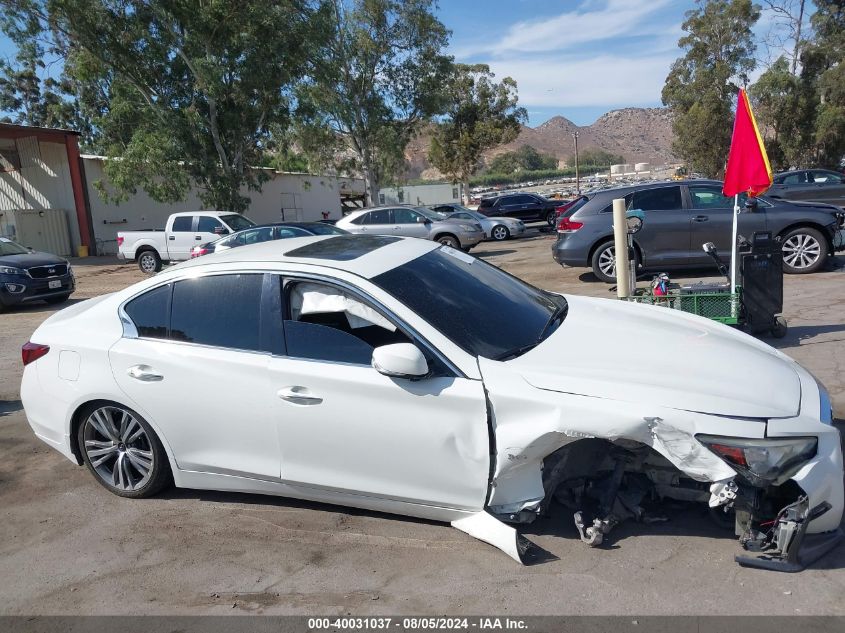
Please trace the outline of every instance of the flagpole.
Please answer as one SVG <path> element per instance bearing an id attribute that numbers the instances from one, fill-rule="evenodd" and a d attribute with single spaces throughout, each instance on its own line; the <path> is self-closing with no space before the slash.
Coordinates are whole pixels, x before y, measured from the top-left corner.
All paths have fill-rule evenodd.
<path id="1" fill-rule="evenodd" d="M 732 222 L 732 243 L 730 273 L 730 292 L 735 294 L 737 285 L 737 272 L 738 250 L 737 238 L 738 226 L 738 215 L 740 211 L 739 200 L 738 193 L 735 197 Z M 732 316 L 736 317 L 737 307 L 736 302 L 731 300 L 732 310 Z"/>

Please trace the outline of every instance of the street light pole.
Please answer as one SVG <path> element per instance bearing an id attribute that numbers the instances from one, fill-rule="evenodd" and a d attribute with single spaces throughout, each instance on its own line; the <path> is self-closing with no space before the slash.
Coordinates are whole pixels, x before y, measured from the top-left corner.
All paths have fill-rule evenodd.
<path id="1" fill-rule="evenodd" d="M 580 183 L 579 166 L 578 143 L 579 132 L 575 130 L 572 134 L 574 140 L 575 154 L 575 165 L 576 187 L 576 195 L 580 195 Z"/>

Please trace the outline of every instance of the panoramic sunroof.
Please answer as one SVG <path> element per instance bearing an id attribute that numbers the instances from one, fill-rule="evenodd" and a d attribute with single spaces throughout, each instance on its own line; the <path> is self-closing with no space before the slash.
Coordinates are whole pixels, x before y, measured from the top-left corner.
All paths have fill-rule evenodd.
<path id="1" fill-rule="evenodd" d="M 341 261 L 350 261 L 391 243 L 399 241 L 398 237 L 370 235 L 356 235 L 339 235 L 323 240 L 311 243 L 285 253 L 286 256 Z"/>

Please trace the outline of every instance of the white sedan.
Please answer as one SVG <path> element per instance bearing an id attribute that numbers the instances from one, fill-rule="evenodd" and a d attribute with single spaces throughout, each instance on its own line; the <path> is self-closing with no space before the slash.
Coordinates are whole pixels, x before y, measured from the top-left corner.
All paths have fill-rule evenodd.
<path id="1" fill-rule="evenodd" d="M 764 554 L 737 558 L 743 564 L 797 570 L 836 544 L 843 507 L 842 452 L 827 393 L 806 370 L 777 350 L 728 327 L 668 309 L 544 292 L 474 257 L 430 241 L 389 236 L 342 235 L 291 239 L 233 249 L 184 263 L 119 292 L 80 303 L 51 316 L 23 348 L 22 400 L 34 434 L 78 465 L 85 464 L 99 484 L 123 497 L 147 497 L 168 485 L 280 495 L 445 521 L 523 561 L 529 544 L 514 528 L 560 506 L 568 507 L 584 542 L 597 546 L 618 521 L 653 517 L 656 500 L 673 499 L 708 504 L 720 518 L 734 520 L 744 548 Z"/>

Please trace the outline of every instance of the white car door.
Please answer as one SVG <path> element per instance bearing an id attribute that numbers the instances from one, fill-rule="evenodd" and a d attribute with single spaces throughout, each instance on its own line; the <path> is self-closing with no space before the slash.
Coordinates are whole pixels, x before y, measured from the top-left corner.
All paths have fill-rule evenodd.
<path id="1" fill-rule="evenodd" d="M 195 240 L 195 236 L 196 216 L 186 215 L 174 217 L 169 231 L 167 234 L 167 249 L 169 261 L 182 261 L 190 258 L 190 253 L 194 246 L 205 243 L 200 241 Z"/>
<path id="2" fill-rule="evenodd" d="M 251 477 L 277 481 L 279 476 L 279 456 L 276 427 L 271 417 L 268 373 L 269 356 L 262 348 L 261 294 L 264 275 L 259 274 L 206 275 L 178 281 L 151 290 L 127 303 L 124 313 L 133 324 L 129 333 L 111 348 L 109 355 L 114 377 L 132 406 L 160 431 L 172 451 L 179 469 Z"/>
<path id="3" fill-rule="evenodd" d="M 271 358 L 269 372 L 275 404 L 271 412 L 278 431 L 282 480 L 379 498 L 444 507 L 481 510 L 486 498 L 490 463 L 486 402 L 482 382 L 461 377 L 431 350 L 427 349 L 432 376 L 419 380 L 389 378 L 370 366 L 373 346 L 410 341 L 425 351 L 425 344 L 410 337 L 348 289 L 291 280 L 283 286 L 286 352 Z"/>

